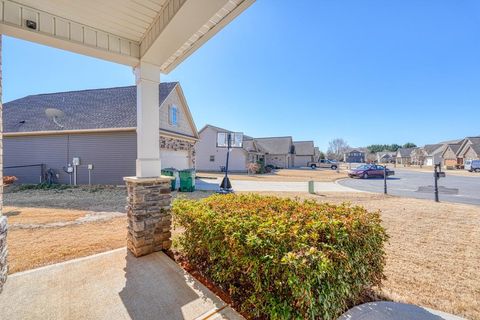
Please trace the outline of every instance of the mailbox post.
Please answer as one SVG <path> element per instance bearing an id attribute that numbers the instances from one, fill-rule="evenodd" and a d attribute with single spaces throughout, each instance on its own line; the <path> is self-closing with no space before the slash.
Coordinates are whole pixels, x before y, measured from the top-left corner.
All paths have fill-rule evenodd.
<path id="1" fill-rule="evenodd" d="M 435 201 L 438 202 L 439 202 L 438 179 L 444 177 L 445 177 L 445 172 L 442 172 L 441 169 L 441 165 L 440 163 L 434 165 L 434 185 Z"/>

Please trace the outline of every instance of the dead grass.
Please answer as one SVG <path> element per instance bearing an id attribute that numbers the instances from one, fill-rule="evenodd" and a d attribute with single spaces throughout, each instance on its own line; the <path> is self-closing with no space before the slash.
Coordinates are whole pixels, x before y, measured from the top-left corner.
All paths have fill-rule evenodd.
<path id="1" fill-rule="evenodd" d="M 279 169 L 272 173 L 265 174 L 251 175 L 239 173 L 229 173 L 229 178 L 236 180 L 263 181 L 275 181 L 284 182 L 288 181 L 295 182 L 302 182 L 311 180 L 321 182 L 329 182 L 339 180 L 347 177 L 346 171 L 342 170 L 339 172 L 329 169 L 318 169 L 314 170 L 310 169 Z M 225 175 L 221 173 L 203 172 L 198 172 L 196 176 L 215 178 L 221 178 Z"/>
<path id="2" fill-rule="evenodd" d="M 384 225 L 390 237 L 387 247 L 387 262 L 385 272 L 387 278 L 384 282 L 383 288 L 377 291 L 380 295 L 392 300 L 425 306 L 462 316 L 471 319 L 480 319 L 480 206 L 446 203 L 437 203 L 427 200 L 402 198 L 372 194 L 343 194 L 333 193 L 318 195 L 291 193 L 282 193 L 283 196 L 306 198 L 338 203 L 345 201 L 364 206 L 370 210 L 381 210 Z"/>
<path id="3" fill-rule="evenodd" d="M 39 229 L 31 229 L 9 230 L 7 242 L 9 250 L 9 273 L 13 273 L 55 263 L 106 251 L 126 246 L 126 224 L 127 222 L 125 218 L 116 218 L 107 222 L 78 225 L 59 228 Z"/>
<path id="4" fill-rule="evenodd" d="M 48 208 L 15 207 L 7 206 L 3 208 L 3 214 L 7 216 L 9 224 L 44 224 L 58 222 L 62 222 L 73 221 L 81 217 L 85 216 L 87 212 L 83 210 L 60 209 Z"/>
<path id="5" fill-rule="evenodd" d="M 9 274 L 14 273 L 89 255 L 122 247 L 126 245 L 126 230 L 127 222 L 126 217 L 115 218 L 101 222 L 91 222 L 75 225 L 45 228 L 29 228 L 28 225 L 46 225 L 51 223 L 72 221 L 85 216 L 91 211 L 113 211 L 118 208 L 124 211 L 125 203 L 124 189 L 114 188 L 107 188 L 91 192 L 85 189 L 51 190 L 31 190 L 5 194 L 5 202 L 16 206 L 4 206 L 3 213 L 7 216 L 9 225 L 27 224 L 27 228 L 11 228 L 8 233 L 9 261 Z M 212 192 L 199 191 L 192 193 L 174 193 L 173 197 L 190 198 L 199 198 L 209 196 Z M 93 203 L 91 202 L 109 198 L 105 203 Z M 24 207 L 29 203 L 40 207 Z M 70 209 L 70 207 L 78 208 L 82 207 L 87 210 Z"/>

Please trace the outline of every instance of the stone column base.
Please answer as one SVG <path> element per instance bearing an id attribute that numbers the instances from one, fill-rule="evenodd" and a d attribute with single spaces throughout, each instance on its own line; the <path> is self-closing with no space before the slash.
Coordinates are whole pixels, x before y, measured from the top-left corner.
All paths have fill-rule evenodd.
<path id="1" fill-rule="evenodd" d="M 126 183 L 128 193 L 127 202 L 128 231 L 127 240 L 127 248 L 137 257 L 149 254 L 156 251 L 167 250 L 171 247 L 171 193 L 170 189 L 171 183 L 171 177 L 163 177 L 149 178 L 127 177 L 123 178 Z"/>
<path id="2" fill-rule="evenodd" d="M 7 247 L 7 220 L 5 216 L 0 215 L 0 293 L 2 292 L 3 286 L 6 281 L 7 277 L 8 270 L 7 257 L 8 252 Z"/>

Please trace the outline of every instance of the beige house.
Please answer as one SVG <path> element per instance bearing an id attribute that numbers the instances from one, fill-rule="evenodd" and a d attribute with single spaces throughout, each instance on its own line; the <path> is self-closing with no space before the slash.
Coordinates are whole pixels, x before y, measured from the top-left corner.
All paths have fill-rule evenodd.
<path id="1" fill-rule="evenodd" d="M 308 162 L 314 161 L 315 157 L 315 151 L 314 142 L 312 141 L 295 141 L 293 142 L 295 154 L 294 155 L 294 163 L 293 163 L 295 167 L 303 167 L 307 166 Z"/>
<path id="2" fill-rule="evenodd" d="M 442 160 L 443 166 L 448 167 L 455 167 L 459 164 L 458 161 L 457 155 L 459 150 L 461 146 L 460 143 L 455 143 L 453 144 L 449 144 L 448 143 L 441 156 Z"/>
<path id="3" fill-rule="evenodd" d="M 285 137 L 279 137 L 257 138 L 254 139 L 260 149 L 265 155 L 265 165 L 271 165 L 277 168 L 292 168 L 294 164 L 294 147 L 292 137 L 287 136 Z"/>
<path id="4" fill-rule="evenodd" d="M 199 132 L 199 141 L 195 144 L 196 166 L 195 166 L 198 171 L 222 171 L 226 164 L 227 148 L 217 146 L 217 134 L 220 132 L 232 132 L 232 131 L 211 125 L 205 125 Z M 243 148 L 232 148 L 229 160 L 229 171 L 236 172 L 246 172 L 248 163 L 262 160 L 263 156 L 253 138 L 244 135 Z"/>
<path id="5" fill-rule="evenodd" d="M 475 156 L 474 148 L 470 148 L 471 145 L 480 145 L 480 136 L 476 136 L 472 137 L 467 137 L 461 141 L 459 150 L 457 152 L 457 161 L 460 166 L 464 165 L 465 160 L 473 160 L 478 158 L 478 156 Z M 468 150 L 468 155 L 467 153 Z"/>

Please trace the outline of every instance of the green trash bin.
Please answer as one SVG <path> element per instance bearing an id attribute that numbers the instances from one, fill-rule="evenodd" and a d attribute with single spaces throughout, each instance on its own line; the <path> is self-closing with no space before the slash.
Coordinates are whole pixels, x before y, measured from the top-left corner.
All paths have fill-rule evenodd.
<path id="1" fill-rule="evenodd" d="M 183 192 L 191 192 L 195 191 L 195 170 L 193 169 L 184 169 L 186 170 L 181 170 L 179 171 L 180 183 L 180 191 Z"/>
<path id="2" fill-rule="evenodd" d="M 162 169 L 161 172 L 162 175 L 174 177 L 175 178 L 171 180 L 171 191 L 174 191 L 178 189 L 177 185 L 176 187 L 176 182 L 178 175 L 178 170 L 177 170 L 173 168 L 164 168 L 166 169 Z"/>

